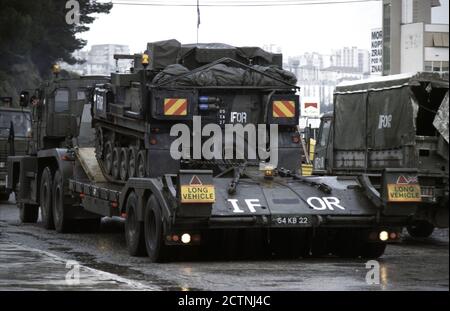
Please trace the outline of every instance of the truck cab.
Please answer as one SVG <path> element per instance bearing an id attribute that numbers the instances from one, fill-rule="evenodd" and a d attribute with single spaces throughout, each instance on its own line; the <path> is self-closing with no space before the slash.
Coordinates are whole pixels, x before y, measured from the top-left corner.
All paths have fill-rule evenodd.
<path id="1" fill-rule="evenodd" d="M 31 130 L 31 134 L 27 146 L 27 154 L 10 154 L 8 158 L 8 177 L 6 185 L 7 189 L 16 193 L 16 200 L 21 212 L 21 219 L 25 222 L 36 222 L 40 205 L 52 199 L 45 197 L 41 202 L 41 197 L 46 195 L 47 191 L 51 188 L 55 173 L 59 171 L 61 175 L 68 174 L 73 170 L 71 163 L 65 160 L 67 149 L 76 146 L 93 146 L 94 133 L 91 128 L 91 88 L 97 83 L 105 83 L 109 79 L 99 76 L 89 76 L 74 78 L 58 78 L 56 74 L 55 78 L 41 84 L 38 89 L 21 91 L 19 104 L 23 107 L 30 107 L 32 117 L 28 119 Z M 46 226 L 50 226 L 53 224 L 48 222 Z"/>
<path id="2" fill-rule="evenodd" d="M 30 111 L 25 109 L 12 106 L 12 97 L 2 97 L 0 105 L 0 201 L 8 200 L 10 193 L 6 188 L 7 176 L 7 157 L 15 155 L 25 155 L 28 151 L 28 142 L 31 135 L 31 118 Z"/>

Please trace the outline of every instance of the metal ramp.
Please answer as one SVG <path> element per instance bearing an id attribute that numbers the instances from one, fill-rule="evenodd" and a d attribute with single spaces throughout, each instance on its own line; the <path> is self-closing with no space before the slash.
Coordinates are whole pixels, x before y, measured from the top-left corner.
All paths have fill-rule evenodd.
<path id="1" fill-rule="evenodd" d="M 95 148 L 76 148 L 75 151 L 76 156 L 89 179 L 93 182 L 98 183 L 103 183 L 107 182 L 96 158 L 95 152 Z"/>

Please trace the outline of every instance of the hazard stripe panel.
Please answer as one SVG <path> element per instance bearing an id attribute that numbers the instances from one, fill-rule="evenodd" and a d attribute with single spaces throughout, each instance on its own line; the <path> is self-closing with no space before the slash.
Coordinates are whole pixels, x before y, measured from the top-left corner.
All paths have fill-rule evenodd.
<path id="1" fill-rule="evenodd" d="M 164 100 L 164 115 L 167 116 L 186 116 L 187 114 L 188 103 L 187 99 L 171 98 L 169 98 Z"/>
<path id="2" fill-rule="evenodd" d="M 295 117 L 295 101 L 274 101 L 273 104 L 273 117 L 276 118 L 290 118 Z"/>

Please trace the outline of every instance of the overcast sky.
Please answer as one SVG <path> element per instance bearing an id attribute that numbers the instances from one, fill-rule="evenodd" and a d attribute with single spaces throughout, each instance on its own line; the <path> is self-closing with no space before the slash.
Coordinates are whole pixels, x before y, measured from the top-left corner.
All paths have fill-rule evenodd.
<path id="1" fill-rule="evenodd" d="M 360 3 L 262 7 L 201 7 L 201 22 L 199 34 L 199 42 L 220 42 L 238 46 L 263 46 L 269 44 L 280 46 L 286 57 L 314 51 L 326 54 L 344 46 L 355 46 L 370 50 L 370 29 L 381 27 L 381 9 L 382 1 L 368 1 Z M 115 5 L 109 15 L 100 15 L 91 27 L 89 32 L 84 33 L 81 37 L 88 40 L 88 45 L 112 43 L 129 45 L 132 53 L 138 53 L 144 51 L 148 42 L 174 38 L 183 43 L 196 43 L 197 19 L 197 7 L 172 7 Z M 432 9 L 433 23 L 449 23 L 449 0 L 441 0 L 442 7 Z M 184 3 L 195 4 L 197 0 L 176 0 Z M 153 0 L 119 0 L 133 2 L 150 2 Z"/>

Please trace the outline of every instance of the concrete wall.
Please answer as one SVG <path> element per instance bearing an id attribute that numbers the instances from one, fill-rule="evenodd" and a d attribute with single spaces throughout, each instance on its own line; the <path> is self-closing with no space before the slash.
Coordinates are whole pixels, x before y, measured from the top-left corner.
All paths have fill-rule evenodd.
<path id="1" fill-rule="evenodd" d="M 416 23 L 414 24 L 407 24 L 402 26 L 401 31 L 401 52 L 402 56 L 401 61 L 401 73 L 415 72 L 424 70 L 424 50 L 423 46 L 424 38 L 424 23 Z"/>

